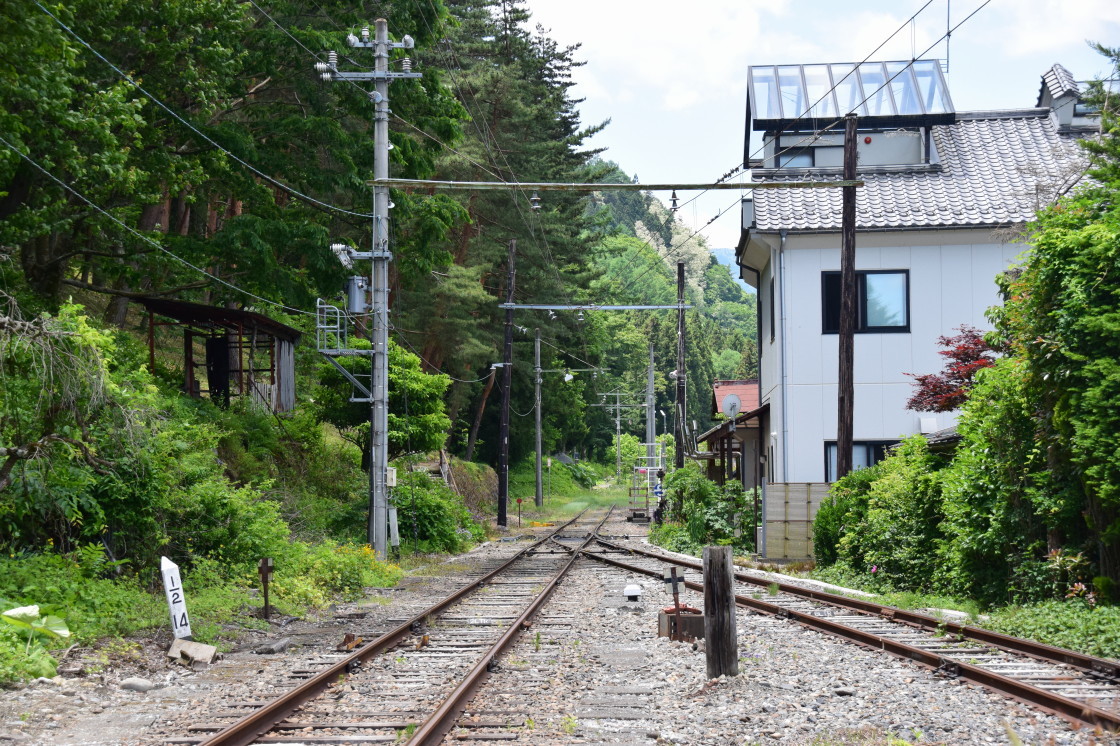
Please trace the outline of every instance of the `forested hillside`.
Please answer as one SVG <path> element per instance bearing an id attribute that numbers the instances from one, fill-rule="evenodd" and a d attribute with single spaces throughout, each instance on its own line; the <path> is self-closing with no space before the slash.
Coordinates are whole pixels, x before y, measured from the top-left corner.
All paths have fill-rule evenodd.
<path id="1" fill-rule="evenodd" d="M 247 562 L 289 536 L 361 540 L 369 409 L 349 402 L 350 386 L 315 351 L 315 299 L 339 303 L 347 275 L 368 273 L 367 266 L 343 267 L 328 246 L 334 241 L 369 250 L 372 110 L 367 91 L 355 83 L 321 81 L 312 66 L 332 49 L 357 70 L 370 65 L 345 39 L 383 14 L 394 38 L 414 37 L 411 63 L 424 77 L 392 84 L 392 176 L 446 180 L 592 182 L 630 181 L 624 170 L 584 144 L 604 123 L 583 123 L 569 89 L 579 52 L 556 44 L 517 0 L 367 4 L 172 0 L 161 3 L 71 1 L 17 4 L 0 19 L 0 290 L 3 294 L 0 423 L 0 543 L 15 552 L 96 544 L 112 559 L 150 563 L 159 553 Z M 468 192 L 392 191 L 390 452 L 397 458 L 445 447 L 458 456 L 494 465 L 499 406 L 492 364 L 500 360 L 508 243 L 517 240 L 516 301 L 563 304 L 674 303 L 676 261 L 685 261 L 688 275 L 689 417 L 707 426 L 712 378 L 754 374 L 755 299 L 741 291 L 703 243 L 651 194 L 548 192 L 535 211 L 523 190 Z M 544 369 L 596 368 L 545 380 L 543 406 L 545 449 L 597 457 L 609 452 L 615 428 L 597 394 L 644 391 L 649 343 L 657 350 L 658 407 L 670 410 L 673 392 L 666 374 L 677 365 L 675 311 L 517 313 L 513 394 L 513 460 L 524 458 L 532 441 L 532 336 L 540 328 Z M 151 323 L 138 299 L 173 299 L 264 314 L 303 333 L 295 352 L 297 408 L 275 417 L 237 400 L 226 410 L 184 393 L 183 336 L 177 327 Z M 230 515 L 222 532 L 200 525 L 225 511 Z M 406 50 L 395 50 L 392 65 L 401 70 Z M 637 434 L 645 427 L 636 417 L 624 427 Z"/>

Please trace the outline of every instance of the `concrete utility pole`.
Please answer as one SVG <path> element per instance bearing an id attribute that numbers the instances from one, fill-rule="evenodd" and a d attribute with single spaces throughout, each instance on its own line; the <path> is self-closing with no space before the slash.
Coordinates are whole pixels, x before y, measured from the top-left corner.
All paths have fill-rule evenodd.
<path id="1" fill-rule="evenodd" d="M 677 414 L 674 433 L 675 441 L 675 453 L 674 464 L 675 468 L 684 468 L 684 446 L 685 420 L 687 416 L 685 359 L 685 262 L 677 262 L 678 328 L 676 382 L 676 404 Z"/>
<path id="2" fill-rule="evenodd" d="M 622 392 L 609 392 L 598 395 L 604 399 L 600 404 L 591 405 L 597 407 L 603 407 L 614 410 L 616 427 L 616 480 L 620 480 L 621 476 L 621 413 L 622 409 L 646 408 L 646 404 L 622 404 L 622 397 L 636 397 L 636 395 Z M 606 397 L 614 397 L 614 403 L 610 404 L 606 403 Z"/>
<path id="3" fill-rule="evenodd" d="M 535 507 L 543 507 L 542 452 L 542 403 L 541 390 L 542 376 L 540 350 L 541 337 L 539 327 L 535 330 L 534 361 L 534 372 L 535 388 L 534 399 L 535 421 Z"/>
<path id="4" fill-rule="evenodd" d="M 371 349 L 371 377 L 368 400 L 371 406 L 370 459 L 370 504 L 368 524 L 368 540 L 379 558 L 386 559 L 388 546 L 388 360 L 389 266 L 392 256 L 389 247 L 389 141 L 388 120 L 389 116 L 388 85 L 391 80 L 402 78 L 420 78 L 420 73 L 411 73 L 411 62 L 407 59 L 401 60 L 401 72 L 389 72 L 389 54 L 391 49 L 411 49 L 415 44 L 409 35 L 399 43 L 389 41 L 386 19 L 377 19 L 374 24 L 374 35 L 371 41 L 369 27 L 362 29 L 361 36 L 348 35 L 350 47 L 373 49 L 375 61 L 373 72 L 340 72 L 337 66 L 337 52 L 328 52 L 328 62 L 315 64 L 315 68 L 324 81 L 372 81 L 375 87 L 369 98 L 374 103 L 374 176 L 371 250 L 367 253 L 345 251 L 350 259 L 370 259 L 372 264 L 370 286 L 372 298 L 370 322 Z"/>
<path id="5" fill-rule="evenodd" d="M 646 402 L 646 464 L 647 468 L 651 468 L 655 461 L 656 453 L 656 440 L 657 436 L 656 427 L 655 386 L 655 359 L 654 346 L 651 341 L 649 348 L 649 362 L 647 374 Z M 653 484 L 647 474 L 647 483 Z"/>
<path id="6" fill-rule="evenodd" d="M 502 378 L 502 404 L 499 428 L 499 455 L 497 525 L 505 528 L 508 524 L 507 515 L 508 494 L 510 403 L 512 376 L 513 332 L 513 308 L 506 307 L 504 351 Z M 512 238 L 509 243 L 508 259 L 507 304 L 512 304 L 514 300 L 516 240 Z"/>
<path id="7" fill-rule="evenodd" d="M 836 480 L 846 475 L 852 470 L 853 452 L 854 406 L 854 332 L 856 321 L 856 306 L 855 241 L 856 237 L 855 216 L 856 187 L 844 186 L 842 190 L 842 233 L 838 367 L 838 414 Z M 845 117 L 845 135 L 843 157 L 843 178 L 847 180 L 854 179 L 856 171 L 856 117 L 850 114 Z"/>

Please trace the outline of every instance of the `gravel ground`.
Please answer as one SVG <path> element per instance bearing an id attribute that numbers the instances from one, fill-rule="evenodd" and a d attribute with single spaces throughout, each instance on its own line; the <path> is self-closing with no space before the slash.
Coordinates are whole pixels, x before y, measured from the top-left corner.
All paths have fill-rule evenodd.
<path id="1" fill-rule="evenodd" d="M 898 746 L 905 744 L 1030 744 L 1120 744 L 1120 739 L 1093 733 L 981 689 L 935 676 L 921 667 L 774 619 L 740 610 L 737 617 L 740 676 L 707 681 L 703 644 L 674 643 L 657 636 L 657 611 L 670 601 L 658 581 L 585 560 L 559 588 L 542 616 L 505 657 L 465 717 L 476 719 L 494 713 L 518 713 L 517 742 L 531 744 L 836 744 Z M 423 608 L 461 580 L 470 566 L 516 550 L 513 542 L 493 542 L 445 564 L 442 573 L 408 577 L 399 589 L 375 591 L 363 603 L 341 606 L 317 619 L 293 621 L 266 634 L 248 635 L 243 645 L 206 670 L 195 672 L 164 660 L 168 639 L 153 640 L 136 647 L 72 652 L 84 664 L 82 675 L 37 681 L 18 689 L 0 691 L 0 743 L 77 745 L 156 744 L 232 701 L 261 700 L 326 641 L 339 641 L 344 632 L 375 629 Z M 252 652 L 263 643 L 284 638 L 292 644 L 286 651 L 271 655 Z M 145 693 L 121 688 L 128 678 L 143 678 L 155 687 Z M 644 588 L 640 602 L 626 602 L 620 591 L 633 582 Z M 619 521 L 607 533 L 634 533 L 637 528 Z M 686 591 L 681 600 L 700 607 L 699 595 Z"/>

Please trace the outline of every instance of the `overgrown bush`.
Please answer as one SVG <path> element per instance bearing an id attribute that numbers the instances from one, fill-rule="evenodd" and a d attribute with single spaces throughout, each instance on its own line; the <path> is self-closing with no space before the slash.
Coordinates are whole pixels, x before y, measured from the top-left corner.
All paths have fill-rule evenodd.
<path id="1" fill-rule="evenodd" d="M 723 545 L 746 551 L 754 550 L 754 537 L 750 527 L 754 527 L 753 495 L 746 494 L 738 482 L 729 482 L 722 486 L 704 477 L 697 465 L 691 463 L 669 473 L 664 482 L 665 494 L 669 507 L 667 521 L 683 526 L 693 549 L 709 545 Z M 681 540 L 672 533 L 663 533 L 676 542 Z"/>
<path id="2" fill-rule="evenodd" d="M 866 518 L 870 487 L 881 471 L 877 464 L 869 468 L 853 471 L 834 482 L 819 508 L 813 524 L 814 538 L 813 549 L 816 562 L 821 567 L 832 565 L 840 559 L 839 552 L 841 540 L 849 529 L 855 530 Z"/>
<path id="3" fill-rule="evenodd" d="M 398 479 L 398 485 L 393 491 L 392 503 L 396 508 L 402 549 L 420 552 L 460 552 L 469 542 L 482 540 L 485 535 L 481 526 L 473 519 L 460 498 L 441 482 L 430 478 L 425 472 L 405 472 Z"/>
<path id="4" fill-rule="evenodd" d="M 1029 638 L 1047 644 L 1079 651 L 1091 655 L 1110 658 L 1120 658 L 1120 607 L 1112 606 L 1090 607 L 1079 601 L 1049 601 L 1033 606 L 1009 607 L 993 611 L 989 619 L 983 622 L 983 626 L 1008 635 Z"/>

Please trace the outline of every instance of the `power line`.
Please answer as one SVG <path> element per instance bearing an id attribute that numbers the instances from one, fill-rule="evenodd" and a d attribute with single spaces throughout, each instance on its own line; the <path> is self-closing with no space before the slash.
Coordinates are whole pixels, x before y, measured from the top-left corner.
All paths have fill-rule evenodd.
<path id="1" fill-rule="evenodd" d="M 256 295 L 221 278 L 179 256 L 152 239 L 126 224 L 79 192 L 70 185 L 52 174 L 37 162 L 0 135 L 0 142 L 10 150 L 57 184 L 89 206 L 137 237 L 191 269 L 235 291 L 262 302 L 274 306 L 291 313 L 314 316 L 315 312 L 308 311 L 288 306 L 276 301 Z"/>
<path id="2" fill-rule="evenodd" d="M 37 7 L 50 17 L 63 29 L 98 58 L 150 100 L 211 145 L 271 184 L 308 203 L 322 209 L 363 218 L 373 218 L 372 214 L 352 211 L 318 200 L 287 185 L 262 171 L 222 146 L 141 86 L 137 81 L 110 61 L 37 0 L 34 0 Z"/>

